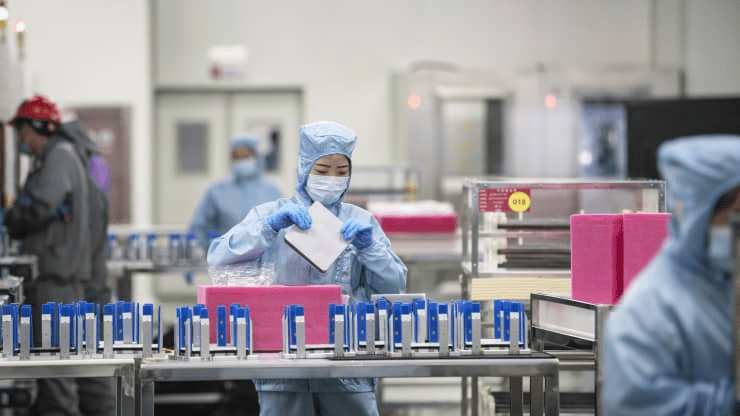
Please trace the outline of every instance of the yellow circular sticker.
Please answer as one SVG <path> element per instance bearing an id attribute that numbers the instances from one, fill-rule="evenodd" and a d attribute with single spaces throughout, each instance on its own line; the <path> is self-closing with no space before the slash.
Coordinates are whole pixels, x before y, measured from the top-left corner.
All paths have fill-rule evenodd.
<path id="1" fill-rule="evenodd" d="M 508 201 L 508 205 L 510 209 L 516 212 L 522 212 L 526 211 L 530 208 L 531 202 L 530 196 L 523 192 L 514 192 L 509 196 Z"/>

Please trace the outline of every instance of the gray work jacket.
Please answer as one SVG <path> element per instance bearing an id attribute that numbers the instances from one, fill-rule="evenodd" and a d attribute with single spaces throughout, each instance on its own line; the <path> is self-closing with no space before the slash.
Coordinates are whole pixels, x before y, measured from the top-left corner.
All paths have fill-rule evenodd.
<path id="1" fill-rule="evenodd" d="M 66 201 L 71 209 L 66 219 L 58 219 L 50 221 L 48 226 L 40 230 L 29 234 L 22 239 L 21 252 L 38 256 L 39 276 L 52 276 L 67 281 L 88 281 L 91 277 L 91 245 L 88 236 L 90 214 L 88 201 L 89 183 L 87 179 L 88 173 L 82 164 L 72 143 L 56 135 L 52 135 L 40 155 L 34 157 L 33 164 L 20 194 L 30 196 L 31 203 L 42 218 L 53 217 L 62 203 Z"/>

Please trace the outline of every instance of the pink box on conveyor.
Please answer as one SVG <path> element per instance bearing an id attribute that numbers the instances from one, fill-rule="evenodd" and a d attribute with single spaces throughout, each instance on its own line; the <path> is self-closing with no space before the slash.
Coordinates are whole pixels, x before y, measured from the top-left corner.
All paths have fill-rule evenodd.
<path id="1" fill-rule="evenodd" d="M 341 287 L 337 285 L 307 285 L 291 286 L 279 285 L 255 287 L 229 286 L 213 286 L 203 285 L 198 287 L 198 303 L 202 303 L 208 308 L 210 324 L 210 343 L 216 343 L 216 308 L 221 305 L 226 307 L 227 313 L 231 304 L 236 303 L 249 306 L 252 323 L 253 346 L 256 351 L 280 351 L 282 347 L 282 314 L 284 305 L 295 304 L 304 306 L 307 344 L 327 344 L 329 339 L 328 318 L 329 304 L 341 304 Z M 231 336 L 227 331 L 227 340 Z"/>
<path id="2" fill-rule="evenodd" d="M 575 214 L 570 216 L 571 262 L 571 295 L 572 299 L 598 304 L 615 304 L 622 292 L 623 244 L 623 214 Z"/>
<path id="3" fill-rule="evenodd" d="M 670 213 L 624 213 L 623 224 L 624 257 L 623 280 L 623 290 L 626 291 L 632 281 L 653 258 L 660 250 L 668 235 L 668 222 L 670 218 Z"/>
<path id="4" fill-rule="evenodd" d="M 385 233 L 454 233 L 457 228 L 457 216 L 453 213 L 420 214 L 416 215 L 410 214 L 399 214 L 373 213 Z"/>

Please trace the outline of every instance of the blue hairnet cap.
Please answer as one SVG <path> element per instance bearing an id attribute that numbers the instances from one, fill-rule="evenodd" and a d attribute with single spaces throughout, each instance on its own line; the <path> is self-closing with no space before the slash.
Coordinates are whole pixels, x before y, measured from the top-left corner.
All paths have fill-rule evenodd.
<path id="1" fill-rule="evenodd" d="M 668 249 L 671 254 L 682 267 L 691 269 L 698 273 L 706 273 L 707 269 L 706 255 L 707 247 L 705 236 L 717 201 L 722 195 L 740 184 L 740 136 L 730 135 L 706 135 L 680 138 L 661 144 L 658 149 L 658 170 L 666 182 L 666 201 L 672 216 L 670 222 L 670 232 L 672 240 Z"/>
<path id="2" fill-rule="evenodd" d="M 344 126 L 335 122 L 322 121 L 301 126 L 300 133 L 298 179 L 298 189 L 302 190 L 313 164 L 320 158 L 327 155 L 336 154 L 341 154 L 351 160 L 351 156 L 357 140 L 357 136 L 355 132 Z"/>
<path id="3" fill-rule="evenodd" d="M 356 133 L 348 128 L 337 123 L 324 121 L 303 125 L 300 130 L 300 147 L 299 152 L 302 159 L 314 161 L 323 156 L 331 154 L 341 154 L 350 159 L 357 139 Z"/>
<path id="4" fill-rule="evenodd" d="M 705 135 L 680 138 L 661 144 L 658 149 L 658 168 L 667 185 L 666 201 L 669 209 L 680 218 L 685 212 L 694 210 L 696 205 L 704 205 L 715 200 L 722 194 L 738 184 L 740 173 L 740 136 L 734 135 Z"/>
<path id="5" fill-rule="evenodd" d="M 230 139 L 230 151 L 234 151 L 236 149 L 241 147 L 245 147 L 251 149 L 256 155 L 258 152 L 258 141 L 257 137 L 249 135 L 236 135 Z"/>

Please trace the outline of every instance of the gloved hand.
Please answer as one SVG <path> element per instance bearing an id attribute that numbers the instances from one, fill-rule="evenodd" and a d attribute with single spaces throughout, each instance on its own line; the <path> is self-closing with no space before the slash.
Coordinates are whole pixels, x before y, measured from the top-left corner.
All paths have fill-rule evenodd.
<path id="1" fill-rule="evenodd" d="M 312 223 L 310 215 L 306 209 L 301 205 L 291 203 L 285 205 L 274 213 L 267 217 L 267 222 L 271 227 L 276 232 L 293 224 L 296 224 L 299 228 L 304 230 L 310 228 Z"/>
<path id="2" fill-rule="evenodd" d="M 65 222 L 69 222 L 70 220 L 71 207 L 70 206 L 67 202 L 62 202 L 57 209 L 54 216 L 57 218 L 61 219 Z"/>
<path id="3" fill-rule="evenodd" d="M 361 250 L 369 247 L 372 243 L 372 226 L 369 224 L 362 223 L 353 219 L 349 219 L 344 224 L 340 230 L 345 240 L 355 239 L 351 242 L 357 249 Z"/>
<path id="4" fill-rule="evenodd" d="M 19 195 L 16 201 L 18 205 L 23 206 L 29 206 L 32 204 L 32 200 L 29 194 L 22 194 L 20 195 Z"/>

